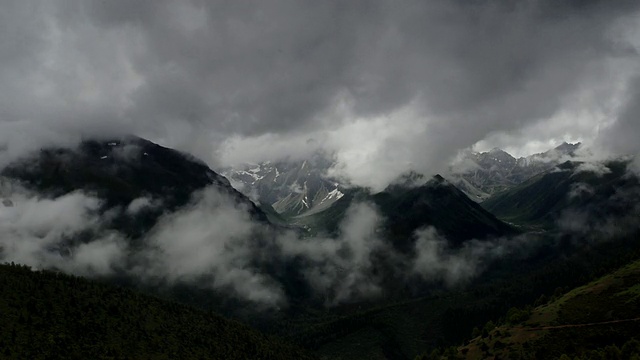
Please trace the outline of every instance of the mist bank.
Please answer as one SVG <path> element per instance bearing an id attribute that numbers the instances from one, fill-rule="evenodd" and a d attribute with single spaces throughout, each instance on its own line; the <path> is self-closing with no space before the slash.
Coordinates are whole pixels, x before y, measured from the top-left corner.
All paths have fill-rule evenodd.
<path id="1" fill-rule="evenodd" d="M 308 289 L 310 299 L 329 307 L 347 303 L 389 298 L 401 287 L 419 289 L 431 286 L 454 288 L 469 284 L 493 264 L 504 259 L 527 258 L 543 247 L 566 246 L 567 237 L 575 248 L 625 235 L 637 230 L 639 188 L 632 187 L 615 192 L 609 200 L 613 204 L 620 204 L 621 198 L 635 207 L 603 215 L 597 207 L 582 206 L 564 209 L 554 231 L 546 234 L 529 234 L 469 241 L 455 245 L 433 227 L 422 228 L 414 232 L 410 251 L 399 251 L 384 235 L 385 219 L 373 203 L 355 202 L 348 209 L 336 236 L 307 236 L 298 231 L 276 227 L 255 219 L 247 205 L 213 185 L 194 192 L 187 204 L 174 211 L 165 211 L 149 231 L 136 238 L 119 230 L 112 220 L 125 216 L 132 217 L 163 205 L 158 199 L 137 197 L 129 205 L 104 209 L 104 200 L 82 190 L 52 197 L 34 192 L 9 179 L 3 179 L 1 196 L 4 205 L 0 206 L 0 261 L 22 263 L 38 268 L 54 269 L 88 277 L 126 276 L 146 284 L 162 286 L 189 285 L 253 303 L 259 309 L 286 309 L 294 296 L 300 296 L 300 287 Z M 574 187 L 567 197 L 589 196 L 591 189 L 584 185 Z M 587 170 L 582 166 L 575 169 L 575 175 Z M 293 292 L 292 279 L 298 282 Z"/>

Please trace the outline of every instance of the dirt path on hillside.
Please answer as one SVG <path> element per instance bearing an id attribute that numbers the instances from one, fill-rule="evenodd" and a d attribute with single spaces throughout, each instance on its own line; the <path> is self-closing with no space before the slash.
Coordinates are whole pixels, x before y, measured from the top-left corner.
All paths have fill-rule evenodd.
<path id="1" fill-rule="evenodd" d="M 571 324 L 552 326 L 548 326 L 532 328 L 521 326 L 515 328 L 526 331 L 535 331 L 556 329 L 569 328 L 581 327 L 596 326 L 601 325 L 614 324 L 628 322 L 640 321 L 640 317 L 637 318 L 627 319 L 606 321 L 602 322 L 598 322 L 578 324 Z"/>

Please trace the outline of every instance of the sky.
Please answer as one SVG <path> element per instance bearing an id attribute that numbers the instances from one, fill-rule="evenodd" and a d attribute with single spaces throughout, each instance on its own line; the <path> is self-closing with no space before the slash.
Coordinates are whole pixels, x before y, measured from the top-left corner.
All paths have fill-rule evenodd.
<path id="1" fill-rule="evenodd" d="M 605 153 L 638 153 L 640 86 L 638 51 L 640 47 L 640 2 L 629 0 L 580 1 L 576 0 L 374 1 L 271 1 L 70 0 L 0 0 L 0 164 L 31 150 L 54 143 L 72 144 L 85 137 L 132 133 L 196 155 L 215 168 L 245 162 L 304 157 L 320 149 L 334 153 L 337 161 L 331 173 L 361 185 L 381 189 L 403 171 L 441 172 L 461 150 L 500 147 L 518 156 L 541 152 L 564 141 L 581 141 Z"/>

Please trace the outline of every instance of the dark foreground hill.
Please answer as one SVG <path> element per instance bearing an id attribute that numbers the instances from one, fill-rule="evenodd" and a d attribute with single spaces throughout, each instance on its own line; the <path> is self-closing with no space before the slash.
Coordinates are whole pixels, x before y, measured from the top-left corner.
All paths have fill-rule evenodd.
<path id="1" fill-rule="evenodd" d="M 14 265 L 0 265 L 0 358 L 5 359 L 314 359 L 300 349 L 274 338 L 266 336 L 240 323 L 228 320 L 209 312 L 200 311 L 180 304 L 164 301 L 121 288 L 109 286 L 80 278 L 47 271 L 33 271 L 27 267 Z"/>

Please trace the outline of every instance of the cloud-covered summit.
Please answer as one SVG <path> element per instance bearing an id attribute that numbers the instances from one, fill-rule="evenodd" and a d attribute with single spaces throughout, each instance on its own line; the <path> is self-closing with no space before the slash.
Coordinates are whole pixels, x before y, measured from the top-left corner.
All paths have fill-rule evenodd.
<path id="1" fill-rule="evenodd" d="M 42 142 L 76 141 L 82 135 L 130 132 L 194 153 L 214 164 L 308 154 L 319 147 L 335 152 L 339 165 L 334 172 L 362 185 L 381 188 L 398 173 L 408 169 L 436 172 L 458 151 L 484 140 L 498 146 L 531 149 L 553 142 L 597 139 L 608 147 L 620 132 L 628 134 L 635 130 L 637 110 L 633 106 L 638 44 L 637 1 L 612 1 L 409 1 L 400 4 L 382 1 L 166 1 L 90 1 L 58 0 L 5 2 L 0 21 L 0 143 L 13 154 L 41 146 Z"/>

